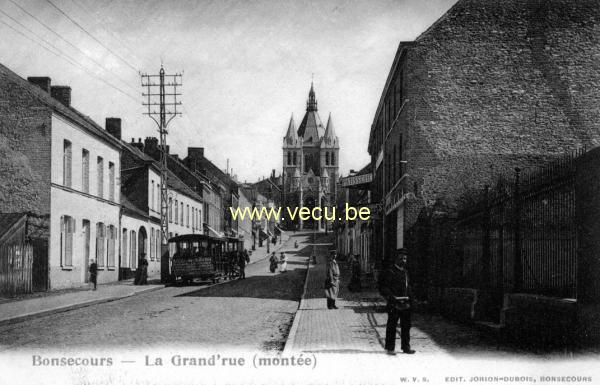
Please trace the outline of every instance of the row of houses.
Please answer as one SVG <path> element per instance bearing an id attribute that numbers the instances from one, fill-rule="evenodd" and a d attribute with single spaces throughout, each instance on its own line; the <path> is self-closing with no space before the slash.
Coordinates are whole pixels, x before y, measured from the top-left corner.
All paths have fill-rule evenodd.
<path id="1" fill-rule="evenodd" d="M 597 289 L 600 247 L 595 214 L 600 203 L 596 189 L 597 150 L 586 151 L 600 145 L 600 66 L 593 58 L 600 53 L 596 30 L 600 24 L 600 4 L 592 1 L 560 1 L 513 0 L 497 3 L 481 0 L 461 0 L 414 41 L 400 42 L 384 86 L 370 130 L 368 150 L 371 157 L 369 179 L 348 184 L 351 204 L 371 204 L 374 214 L 368 223 L 349 222 L 338 225 L 338 245 L 344 252 L 361 253 L 356 248 L 357 231 L 370 237 L 367 265 L 377 273 L 399 247 L 408 250 L 411 276 L 417 295 L 437 309 L 471 321 L 496 324 L 527 333 L 570 335 L 567 331 L 586 337 L 599 334 L 600 294 Z"/>
<path id="2" fill-rule="evenodd" d="M 71 106 L 71 87 L 52 85 L 50 77 L 30 77 L 26 80 L 0 64 L 0 214 L 0 294 L 78 287 L 89 281 L 88 269 L 91 262 L 96 261 L 99 269 L 98 282 L 103 283 L 130 278 L 138 267 L 142 257 L 147 259 L 149 276 L 160 276 L 161 262 L 167 255 L 161 255 L 160 196 L 161 176 L 159 161 L 162 150 L 154 136 L 125 142 L 121 136 L 126 129 L 119 118 L 107 118 L 103 128 Z M 230 214 L 229 207 L 251 207 L 257 203 L 232 176 L 217 167 L 205 157 L 203 148 L 190 147 L 184 160 L 173 154 L 168 155 L 168 237 L 199 233 L 220 237 L 225 235 L 244 239 L 247 248 L 251 248 L 262 224 L 252 224 L 250 219 L 234 220 Z"/>

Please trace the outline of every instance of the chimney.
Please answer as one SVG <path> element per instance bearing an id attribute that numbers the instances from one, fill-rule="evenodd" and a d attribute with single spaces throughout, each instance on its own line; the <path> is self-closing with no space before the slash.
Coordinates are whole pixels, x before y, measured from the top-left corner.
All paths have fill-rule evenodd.
<path id="1" fill-rule="evenodd" d="M 204 158 L 204 148 L 202 147 L 188 147 L 188 157 L 194 159 L 200 159 Z"/>
<path id="2" fill-rule="evenodd" d="M 275 178 L 275 169 L 272 169 L 272 173 L 271 178 L 273 181 Z"/>
<path id="3" fill-rule="evenodd" d="M 50 94 L 51 90 L 51 78 L 47 77 L 28 77 L 27 79 L 30 83 L 35 85 L 39 87 L 43 90 Z"/>
<path id="4" fill-rule="evenodd" d="M 131 144 L 132 146 L 137 148 L 141 151 L 143 152 L 144 150 L 144 145 L 141 141 L 141 138 L 138 138 L 138 142 L 136 144 L 135 139 L 136 138 L 132 138 Z"/>
<path id="5" fill-rule="evenodd" d="M 70 107 L 71 101 L 71 88 L 68 86 L 51 86 L 51 96 L 62 104 L 68 107 Z"/>
<path id="6" fill-rule="evenodd" d="M 121 140 L 121 119 L 119 118 L 106 118 L 105 123 L 105 129 L 114 137 L 119 140 Z"/>
<path id="7" fill-rule="evenodd" d="M 144 147 L 144 151 L 145 153 L 151 155 L 149 156 L 155 157 L 153 155 L 159 154 L 158 138 L 154 137 L 146 137 L 145 140 Z"/>

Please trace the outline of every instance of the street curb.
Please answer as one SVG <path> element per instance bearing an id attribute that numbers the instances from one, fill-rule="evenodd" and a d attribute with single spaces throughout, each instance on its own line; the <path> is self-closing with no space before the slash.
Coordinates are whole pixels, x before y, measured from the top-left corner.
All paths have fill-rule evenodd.
<path id="1" fill-rule="evenodd" d="M 298 306 L 298 310 L 296 311 L 292 325 L 282 353 L 284 355 L 290 355 L 293 349 L 296 337 L 299 321 L 300 316 L 303 311 L 303 305 L 305 302 L 305 298 L 307 289 L 308 279 L 310 271 L 310 255 L 307 261 L 305 280 L 303 288 L 303 292 Z"/>
<path id="2" fill-rule="evenodd" d="M 9 325 L 26 321 L 32 319 L 65 312 L 95 305 L 114 301 L 134 296 L 143 293 L 147 293 L 166 288 L 163 286 L 155 287 L 121 296 L 110 297 L 69 305 L 43 311 L 26 314 L 7 319 L 0 320 L 0 326 Z"/>

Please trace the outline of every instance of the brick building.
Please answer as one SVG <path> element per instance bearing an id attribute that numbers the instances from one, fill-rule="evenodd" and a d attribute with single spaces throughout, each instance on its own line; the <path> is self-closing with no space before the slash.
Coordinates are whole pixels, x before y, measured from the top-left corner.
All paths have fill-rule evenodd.
<path id="1" fill-rule="evenodd" d="M 71 88 L 64 86 L 52 86 L 49 77 L 32 77 L 25 80 L 0 64 L 0 180 L 0 212 L 9 213 L 30 212 L 35 215 L 49 218 L 47 239 L 48 243 L 48 289 L 55 289 L 81 286 L 88 281 L 87 269 L 92 259 L 96 259 L 99 267 L 99 282 L 117 281 L 118 276 L 118 236 L 120 201 L 120 143 L 92 120 L 71 107 Z"/>
<path id="2" fill-rule="evenodd" d="M 536 167 L 570 150 L 585 146 L 591 147 L 600 143 L 600 108 L 598 89 L 600 66 L 594 57 L 600 54 L 597 31 L 600 20 L 600 4 L 594 1 L 562 1 L 512 0 L 499 3 L 481 0 L 461 0 L 413 42 L 400 42 L 372 123 L 368 149 L 374 173 L 372 200 L 383 203 L 383 212 L 376 221 L 372 255 L 387 256 L 396 248 L 407 247 L 412 255 L 412 269 L 419 284 L 424 285 L 427 278 L 428 241 L 424 230 L 431 215 L 451 215 L 464 192 L 491 184 L 498 175 L 512 173 L 516 166 L 524 168 Z"/>

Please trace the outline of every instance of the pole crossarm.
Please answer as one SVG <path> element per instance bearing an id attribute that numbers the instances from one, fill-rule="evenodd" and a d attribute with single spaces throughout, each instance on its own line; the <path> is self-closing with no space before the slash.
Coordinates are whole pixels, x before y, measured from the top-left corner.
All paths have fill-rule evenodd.
<path id="1" fill-rule="evenodd" d="M 182 74 L 166 75 L 162 66 L 158 75 L 141 74 L 141 85 L 146 89 L 142 94 L 143 100 L 142 105 L 147 107 L 147 111 L 142 113 L 153 119 L 157 123 L 160 140 L 160 163 L 161 181 L 160 185 L 161 243 L 167 246 L 169 237 L 168 228 L 169 219 L 168 172 L 167 133 L 167 127 L 172 118 L 183 115 L 176 107 L 182 106 L 182 102 L 178 100 L 178 96 L 182 96 L 177 87 L 182 87 Z M 152 109 L 158 105 L 158 110 Z M 172 108 L 167 110 L 167 106 Z"/>

